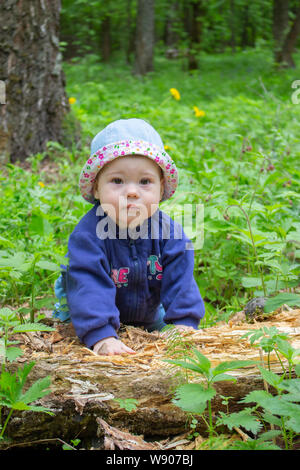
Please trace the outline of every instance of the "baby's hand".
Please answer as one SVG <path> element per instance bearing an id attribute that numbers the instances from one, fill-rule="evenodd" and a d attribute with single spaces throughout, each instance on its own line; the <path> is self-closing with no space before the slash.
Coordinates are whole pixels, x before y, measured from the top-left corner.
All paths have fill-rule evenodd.
<path id="1" fill-rule="evenodd" d="M 114 337 L 109 337 L 107 338 L 103 338 L 105 339 L 99 341 L 93 346 L 93 350 L 96 354 L 101 355 L 107 355 L 130 354 L 135 354 L 135 351 L 128 347 L 119 340 Z"/>

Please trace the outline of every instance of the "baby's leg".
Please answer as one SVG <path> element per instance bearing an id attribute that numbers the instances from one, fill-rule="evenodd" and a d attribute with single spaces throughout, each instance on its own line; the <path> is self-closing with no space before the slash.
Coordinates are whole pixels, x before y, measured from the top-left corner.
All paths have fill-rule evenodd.
<path id="1" fill-rule="evenodd" d="M 153 322 L 152 322 L 147 325 L 145 325 L 145 329 L 150 332 L 155 331 L 161 331 L 166 325 L 166 324 L 163 320 L 165 313 L 164 307 L 161 303 L 158 308 L 155 316 Z"/>
<path id="2" fill-rule="evenodd" d="M 59 301 L 55 303 L 54 308 L 52 314 L 55 318 L 59 318 L 62 321 L 69 322 L 70 320 L 69 308 L 68 307 L 64 281 L 63 276 L 63 272 L 55 282 L 54 288 L 55 294 L 58 300 Z"/>

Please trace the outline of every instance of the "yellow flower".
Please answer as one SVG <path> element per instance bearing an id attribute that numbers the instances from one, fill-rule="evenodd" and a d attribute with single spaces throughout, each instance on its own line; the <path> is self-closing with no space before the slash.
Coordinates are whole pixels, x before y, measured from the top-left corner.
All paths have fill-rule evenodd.
<path id="1" fill-rule="evenodd" d="M 76 103 L 76 98 L 72 97 L 69 98 L 69 103 L 72 104 Z"/>
<path id="2" fill-rule="evenodd" d="M 45 184 L 42 182 L 38 182 L 39 186 L 40 184 L 40 187 L 44 188 L 42 187 L 45 187 Z"/>
<path id="3" fill-rule="evenodd" d="M 174 99 L 179 100 L 180 100 L 180 94 L 178 90 L 174 88 L 172 88 L 169 90 L 171 94 L 174 98 Z"/>
<path id="4" fill-rule="evenodd" d="M 193 109 L 195 113 L 196 118 L 197 117 L 203 117 L 205 116 L 205 112 L 202 110 L 198 110 L 200 109 L 196 106 L 193 106 Z"/>
<path id="5" fill-rule="evenodd" d="M 170 150 L 172 148 L 168 145 L 164 145 L 164 149 L 166 150 Z"/>

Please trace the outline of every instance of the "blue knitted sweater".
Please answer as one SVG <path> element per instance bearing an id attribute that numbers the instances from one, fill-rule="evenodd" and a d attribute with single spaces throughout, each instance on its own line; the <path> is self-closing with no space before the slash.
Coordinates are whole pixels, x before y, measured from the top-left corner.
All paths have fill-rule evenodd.
<path id="1" fill-rule="evenodd" d="M 88 347 L 92 347 L 97 341 L 109 336 L 118 337 L 117 333 L 120 323 L 142 325 L 149 324 L 157 312 L 158 307 L 161 302 L 165 310 L 164 323 L 181 324 L 197 328 L 205 312 L 204 303 L 193 275 L 194 263 L 194 255 L 193 246 L 180 225 L 159 209 L 140 226 L 133 230 L 119 228 L 104 212 L 98 201 L 81 219 L 69 237 L 67 258 L 68 262 L 66 266 L 62 265 L 65 277 L 67 298 L 71 319 L 77 335 Z"/>

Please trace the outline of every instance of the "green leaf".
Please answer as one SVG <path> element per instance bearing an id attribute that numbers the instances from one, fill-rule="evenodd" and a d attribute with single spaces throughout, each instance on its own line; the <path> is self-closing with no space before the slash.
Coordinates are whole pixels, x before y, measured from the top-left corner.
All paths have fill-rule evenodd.
<path id="1" fill-rule="evenodd" d="M 249 331 L 241 336 L 241 340 L 242 339 L 249 337 L 250 337 L 250 343 L 251 345 L 255 343 L 254 342 L 263 336 L 264 334 L 262 329 L 258 329 L 260 330 Z"/>
<path id="2" fill-rule="evenodd" d="M 11 241 L 1 236 L 0 237 L 0 245 L 2 245 L 12 248 L 16 247 L 15 246 Z"/>
<path id="3" fill-rule="evenodd" d="M 38 267 L 45 270 L 52 271 L 54 272 L 59 270 L 60 268 L 58 265 L 52 262 L 46 260 L 42 260 L 36 263 L 37 268 Z"/>
<path id="4" fill-rule="evenodd" d="M 225 361 L 217 365 L 212 371 L 213 376 L 215 376 L 224 372 L 228 372 L 229 371 L 239 369 L 245 367 L 253 366 L 253 365 L 257 364 L 257 361 L 247 360 L 239 360 L 235 361 Z"/>
<path id="5" fill-rule="evenodd" d="M 261 278 L 245 277 L 242 278 L 242 283 L 243 287 L 247 288 L 258 287 L 256 286 L 261 286 L 262 282 Z"/>
<path id="6" fill-rule="evenodd" d="M 132 411 L 136 408 L 138 404 L 138 400 L 131 398 L 124 399 L 120 399 L 116 398 L 118 399 L 114 399 L 114 401 L 118 402 L 119 406 L 127 411 L 131 412 Z"/>
<path id="7" fill-rule="evenodd" d="M 263 407 L 266 402 L 267 404 L 267 400 L 271 399 L 274 397 L 272 395 L 264 390 L 256 390 L 249 392 L 244 398 L 240 400 L 240 403 L 256 403 Z"/>
<path id="8" fill-rule="evenodd" d="M 298 378 L 299 376 L 300 378 L 300 364 L 296 364 L 298 365 L 295 365 L 294 370 L 295 368 L 295 372 Z"/>
<path id="9" fill-rule="evenodd" d="M 185 369 L 191 370 L 200 374 L 202 374 L 205 372 L 198 366 L 191 362 L 189 362 L 186 360 L 162 360 L 165 362 L 173 364 L 181 367 Z"/>
<path id="10" fill-rule="evenodd" d="M 294 401 L 300 401 L 300 379 L 298 378 L 296 379 L 291 379 L 283 380 L 281 383 L 281 388 L 290 393 L 290 394 L 294 394 L 296 398 L 298 399 Z M 285 397 L 286 399 L 286 394 Z"/>
<path id="11" fill-rule="evenodd" d="M 272 312 L 284 304 L 286 304 L 290 306 L 300 306 L 300 296 L 299 294 L 287 293 L 283 292 L 285 293 L 281 293 L 274 297 L 267 299 L 267 300 L 264 307 L 264 312 L 268 313 Z"/>
<path id="12" fill-rule="evenodd" d="M 10 309 L 6 307 L 0 309 L 0 321 L 5 323 L 9 323 L 17 318 L 16 315 L 16 313 Z"/>
<path id="13" fill-rule="evenodd" d="M 262 415 L 263 421 L 267 422 L 267 423 L 275 425 L 281 427 L 282 425 L 281 418 L 280 418 L 276 416 L 271 413 L 267 412 L 264 412 Z"/>
<path id="14" fill-rule="evenodd" d="M 13 374 L 7 371 L 3 371 L 0 375 L 0 395 L 4 397 L 10 398 L 11 393 L 10 392 L 11 389 L 13 389 L 16 383 L 16 378 L 15 374 Z"/>
<path id="15" fill-rule="evenodd" d="M 211 383 L 222 381 L 231 381 L 235 382 L 237 381 L 236 378 L 228 374 L 224 374 L 220 373 L 211 379 Z"/>
<path id="16" fill-rule="evenodd" d="M 276 388 L 278 388 L 278 386 L 283 379 L 283 376 L 280 376 L 271 371 L 261 367 L 262 366 L 258 366 L 258 368 L 260 371 L 264 380 L 270 384 L 272 386 Z"/>
<path id="17" fill-rule="evenodd" d="M 201 414 L 205 410 L 206 406 L 208 400 L 210 400 L 215 396 L 216 392 L 212 387 L 205 388 L 200 384 L 184 384 L 177 389 L 175 393 L 175 398 L 171 401 L 185 411 L 197 414 Z"/>
<path id="18" fill-rule="evenodd" d="M 5 354 L 8 361 L 10 362 L 14 361 L 17 358 L 23 355 L 23 351 L 19 348 L 15 347 L 8 347 L 6 350 Z M 0 351 L 0 357 L 2 354 L 0 349 Z"/>
<path id="19" fill-rule="evenodd" d="M 15 333 L 21 333 L 35 331 L 53 331 L 56 329 L 55 328 L 45 325 L 41 323 L 35 322 L 37 323 L 27 323 L 18 325 L 13 328 L 12 332 Z"/>
<path id="20" fill-rule="evenodd" d="M 211 364 L 208 358 L 202 354 L 195 348 L 192 349 L 192 350 L 197 360 L 197 365 L 202 369 L 204 373 L 208 374 L 211 367 Z"/>
<path id="21" fill-rule="evenodd" d="M 54 414 L 50 409 L 43 406 L 37 405 L 29 405 L 21 401 L 15 403 L 10 407 L 13 408 L 15 410 L 32 411 L 37 412 L 45 412 L 50 415 L 54 415 Z"/>
<path id="22" fill-rule="evenodd" d="M 289 342 L 280 338 L 278 338 L 276 339 L 278 351 L 285 357 L 290 361 L 295 355 L 296 352 L 297 354 L 297 350 L 294 349 Z"/>
<path id="23" fill-rule="evenodd" d="M 250 403 L 255 402 L 269 412 L 273 413 L 274 415 L 291 417 L 300 412 L 300 405 L 292 403 L 285 399 L 285 395 L 273 396 L 266 392 L 262 390 L 257 390 L 249 393 L 241 402 L 246 403 Z"/>
<path id="24" fill-rule="evenodd" d="M 300 433 L 300 409 L 298 412 L 294 411 L 293 416 L 286 422 L 286 426 L 290 429 L 296 433 Z"/>
<path id="25" fill-rule="evenodd" d="M 231 413 L 229 416 L 222 412 L 222 418 L 218 419 L 218 424 L 223 424 L 227 426 L 231 431 L 233 427 L 239 427 L 241 426 L 247 430 L 255 434 L 260 430 L 262 426 L 261 422 L 256 418 L 258 417 L 251 414 L 252 408 L 246 408 L 242 411 L 235 413 Z"/>
<path id="26" fill-rule="evenodd" d="M 31 263 L 26 261 L 26 253 L 22 252 L 16 252 L 18 253 L 14 253 L 14 255 L 7 258 L 0 258 L 0 267 L 8 267 L 16 269 L 22 272 L 24 272 L 28 271 L 31 267 Z"/>
<path id="27" fill-rule="evenodd" d="M 48 388 L 50 385 L 50 378 L 48 375 L 47 377 L 40 379 L 37 380 L 22 396 L 22 401 L 26 404 L 33 402 L 37 400 L 50 393 L 50 389 Z"/>
<path id="28" fill-rule="evenodd" d="M 73 446 L 67 444 L 63 444 L 62 449 L 65 450 L 74 450 Z"/>

